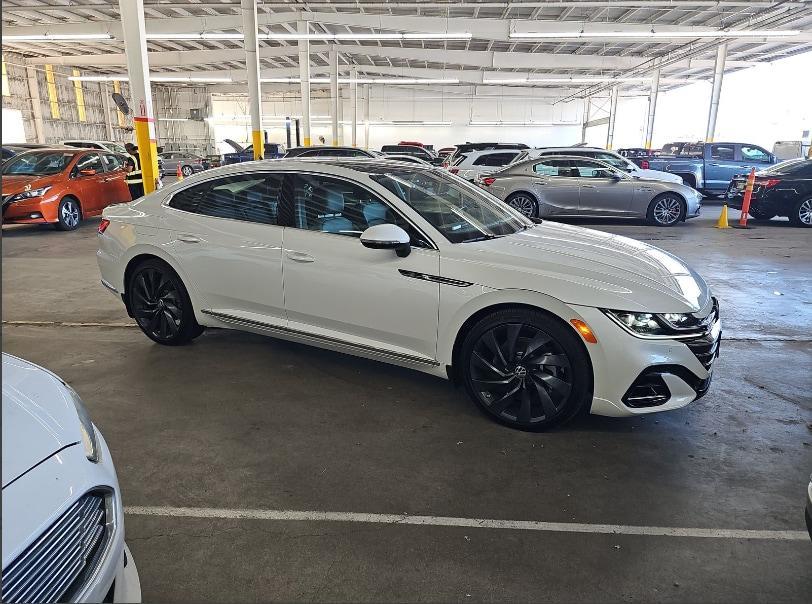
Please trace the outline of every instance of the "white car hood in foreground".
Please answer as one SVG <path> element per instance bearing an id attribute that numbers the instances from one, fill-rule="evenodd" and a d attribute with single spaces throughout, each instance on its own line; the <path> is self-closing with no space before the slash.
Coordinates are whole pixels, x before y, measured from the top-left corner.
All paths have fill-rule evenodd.
<path id="1" fill-rule="evenodd" d="M 2 483 L 3 489 L 11 482 L 64 447 L 82 441 L 76 409 L 68 391 L 60 380 L 49 372 L 37 366 L 7 354 L 3 354 L 2 381 Z"/>
<path id="2" fill-rule="evenodd" d="M 660 249 L 632 239 L 590 229 L 556 223 L 545 220 L 542 224 L 516 234 L 485 241 L 454 245 L 443 261 L 441 269 L 443 276 L 499 289 L 511 288 L 537 291 L 571 304 L 622 310 L 657 312 L 695 312 L 704 307 L 710 296 L 709 289 L 701 277 L 676 257 Z"/>

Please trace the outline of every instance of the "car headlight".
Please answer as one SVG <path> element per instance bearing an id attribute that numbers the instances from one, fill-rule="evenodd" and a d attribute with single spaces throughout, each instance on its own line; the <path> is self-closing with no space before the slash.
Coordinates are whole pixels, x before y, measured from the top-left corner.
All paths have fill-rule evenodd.
<path id="1" fill-rule="evenodd" d="M 79 396 L 71 387 L 66 385 L 76 410 L 80 425 L 82 437 L 82 441 L 87 459 L 96 464 L 100 459 L 100 450 L 96 435 L 96 431 L 85 406 L 83 402 Z"/>
<path id="2" fill-rule="evenodd" d="M 629 332 L 644 337 L 694 337 L 704 332 L 710 318 L 700 319 L 691 313 L 646 313 L 603 309 L 604 313 Z"/>
<path id="3" fill-rule="evenodd" d="M 12 202 L 38 197 L 44 196 L 51 188 L 51 186 L 46 186 L 36 189 L 32 189 L 12 196 L 8 201 Z"/>

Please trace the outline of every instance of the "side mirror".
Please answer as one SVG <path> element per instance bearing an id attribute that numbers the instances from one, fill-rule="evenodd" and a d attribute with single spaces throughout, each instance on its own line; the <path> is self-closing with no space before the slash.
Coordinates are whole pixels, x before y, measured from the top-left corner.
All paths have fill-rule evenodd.
<path id="1" fill-rule="evenodd" d="M 368 227 L 361 235 L 361 243 L 366 247 L 372 249 L 390 249 L 395 251 L 399 257 L 405 257 L 409 255 L 411 251 L 410 238 L 404 229 L 394 224 L 382 224 Z"/>
<path id="2" fill-rule="evenodd" d="M 78 173 L 82 176 L 93 176 L 97 173 L 95 169 L 83 169 Z"/>

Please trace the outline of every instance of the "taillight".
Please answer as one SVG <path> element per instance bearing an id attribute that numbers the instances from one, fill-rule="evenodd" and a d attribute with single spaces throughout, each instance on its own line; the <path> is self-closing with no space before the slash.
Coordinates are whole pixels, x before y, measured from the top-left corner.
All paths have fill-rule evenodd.
<path id="1" fill-rule="evenodd" d="M 459 170 L 460 169 L 456 167 L 453 167 L 449 168 L 450 173 L 454 174 L 458 174 Z"/>
<path id="2" fill-rule="evenodd" d="M 109 225 L 110 221 L 106 219 L 102 219 L 98 227 L 98 232 L 99 234 L 103 234 Z"/>
<path id="3" fill-rule="evenodd" d="M 770 188 L 775 186 L 781 182 L 780 179 L 764 179 L 756 178 L 754 182 L 757 185 L 761 186 L 765 188 Z"/>
<path id="4" fill-rule="evenodd" d="M 640 167 L 643 169 L 649 169 L 650 164 L 649 161 L 646 160 L 642 160 L 640 163 Z"/>
<path id="5" fill-rule="evenodd" d="M 481 182 L 486 186 L 490 186 L 495 182 L 496 178 L 492 177 L 484 177 Z"/>

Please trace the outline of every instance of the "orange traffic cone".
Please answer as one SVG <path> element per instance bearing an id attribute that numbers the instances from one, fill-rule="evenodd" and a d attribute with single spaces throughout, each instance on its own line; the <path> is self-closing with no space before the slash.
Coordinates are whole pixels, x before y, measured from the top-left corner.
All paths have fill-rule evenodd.
<path id="1" fill-rule="evenodd" d="M 176 173 L 178 181 L 182 181 L 184 177 L 182 171 L 180 163 L 178 163 L 177 167 L 177 171 Z"/>

